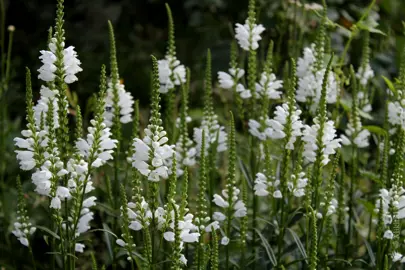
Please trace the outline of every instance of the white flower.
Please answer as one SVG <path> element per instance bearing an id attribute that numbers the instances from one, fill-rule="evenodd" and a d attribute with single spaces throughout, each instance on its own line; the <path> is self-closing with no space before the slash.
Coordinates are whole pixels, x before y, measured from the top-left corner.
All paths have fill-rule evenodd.
<path id="1" fill-rule="evenodd" d="M 224 152 L 227 148 L 227 134 L 224 127 L 219 125 L 217 118 L 218 118 L 216 114 L 206 117 L 202 120 L 201 127 L 197 128 L 194 128 L 194 132 L 193 137 L 196 144 L 197 155 L 199 156 L 201 151 L 202 141 L 202 134 L 204 129 L 205 139 L 205 149 L 208 153 L 209 146 L 217 142 L 217 152 Z"/>
<path id="2" fill-rule="evenodd" d="M 253 136 L 257 137 L 258 139 L 263 141 L 264 140 L 266 139 L 266 135 L 264 131 L 260 131 L 263 129 L 261 124 L 257 121 L 253 119 L 249 119 L 248 123 L 249 129 L 249 133 Z"/>
<path id="3" fill-rule="evenodd" d="M 182 254 L 179 259 L 184 265 L 187 265 L 187 260 L 183 254 Z"/>
<path id="4" fill-rule="evenodd" d="M 186 70 L 184 65 L 180 64 L 180 61 L 176 59 L 176 57 L 166 55 L 165 59 L 163 59 L 158 61 L 159 79 L 161 85 L 160 90 L 161 93 L 166 93 L 175 86 L 181 85 L 186 82 Z"/>
<path id="5" fill-rule="evenodd" d="M 65 74 L 64 79 L 65 83 L 69 84 L 74 82 L 78 80 L 78 79 L 75 74 L 82 71 L 82 68 L 80 67 L 81 63 L 79 59 L 77 58 L 77 54 L 73 46 L 69 46 L 68 48 L 64 49 L 64 68 Z"/>
<path id="6" fill-rule="evenodd" d="M 309 47 L 305 47 L 303 53 L 303 57 L 298 58 L 297 65 L 297 74 L 298 78 L 302 78 L 311 73 L 312 73 L 312 68 L 316 60 L 315 53 L 315 44 L 311 44 L 311 46 Z"/>
<path id="7" fill-rule="evenodd" d="M 243 77 L 245 73 L 244 69 L 236 68 L 230 68 L 229 70 L 229 74 L 225 72 L 221 71 L 218 72 L 218 79 L 220 86 L 220 88 L 227 89 L 231 89 L 239 80 L 239 79 Z"/>
<path id="8" fill-rule="evenodd" d="M 368 63 L 364 66 L 360 66 L 356 74 L 356 77 L 360 80 L 360 84 L 363 86 L 366 86 L 369 80 L 374 77 L 374 72 L 371 68 L 370 64 Z"/>
<path id="9" fill-rule="evenodd" d="M 31 223 L 25 221 L 28 221 L 28 216 L 19 216 L 18 215 L 17 220 L 21 220 L 21 224 L 20 222 L 15 222 L 14 225 L 14 229 L 12 232 L 17 238 L 21 244 L 27 247 L 29 246 L 29 242 L 28 237 L 33 234 L 36 230 L 36 228 L 31 225 Z"/>
<path id="10" fill-rule="evenodd" d="M 92 196 L 88 198 L 83 201 L 82 207 L 88 208 L 92 207 L 96 205 L 95 200 L 96 200 L 98 199 L 94 196 Z"/>
<path id="11" fill-rule="evenodd" d="M 144 130 L 146 135 L 143 140 L 137 139 L 139 138 L 134 139 L 133 147 L 135 151 L 132 158 L 133 162 L 132 165 L 143 175 L 147 176 L 150 181 L 156 182 L 160 181 L 161 178 L 165 179 L 168 177 L 168 173 L 169 169 L 167 165 L 169 165 L 171 159 L 174 152 L 174 146 L 165 145 L 168 140 L 166 136 L 166 132 L 160 127 L 154 127 L 150 125 Z M 156 131 L 152 133 L 152 128 Z"/>
<path id="12" fill-rule="evenodd" d="M 238 23 L 236 24 L 235 33 L 235 37 L 237 40 L 241 48 L 247 51 L 251 50 L 255 50 L 259 48 L 258 42 L 262 39 L 260 35 L 265 29 L 261 24 L 257 25 L 257 24 L 250 25 L 248 21 L 247 19 L 244 25 Z"/>
<path id="13" fill-rule="evenodd" d="M 405 100 L 401 100 L 401 103 L 397 102 L 399 101 L 393 102 L 389 102 L 388 105 L 388 121 L 393 125 L 399 125 L 403 127 L 401 128 L 405 128 L 405 111 L 403 106 L 401 106 L 401 104 L 405 104 Z"/>
<path id="14" fill-rule="evenodd" d="M 226 208 L 229 207 L 229 203 L 222 198 L 223 197 L 217 194 L 213 194 L 214 198 L 212 201 L 218 206 L 222 208 Z"/>
<path id="15" fill-rule="evenodd" d="M 88 159 L 92 151 L 96 154 L 95 161 L 90 165 L 97 168 L 105 164 L 109 160 L 113 159 L 112 153 L 117 144 L 117 140 L 111 138 L 112 135 L 110 129 L 103 123 L 101 126 L 102 130 L 100 131 L 101 135 L 100 139 L 96 142 L 99 144 L 93 144 L 95 143 L 94 139 L 94 135 L 96 132 L 97 125 L 94 119 L 90 121 L 92 126 L 91 125 L 88 129 L 89 132 L 87 136 L 87 140 L 82 139 L 80 138 L 76 143 L 76 147 L 79 151 L 80 155 Z"/>
<path id="16" fill-rule="evenodd" d="M 283 87 L 283 80 L 277 80 L 275 74 L 271 73 L 271 74 L 264 72 L 261 74 L 261 78 L 259 83 L 256 83 L 256 93 L 259 94 L 255 97 L 258 98 L 266 97 L 270 99 L 280 99 L 281 97 L 282 92 L 277 90 Z"/>
<path id="17" fill-rule="evenodd" d="M 282 194 L 280 190 L 277 190 L 273 192 L 273 197 L 276 198 L 282 198 Z"/>
<path id="18" fill-rule="evenodd" d="M 79 235 L 89 230 L 90 228 L 89 223 L 92 219 L 93 221 L 93 216 L 94 216 L 93 212 L 88 212 L 84 214 L 79 218 L 79 222 L 78 222 L 76 234 Z"/>
<path id="19" fill-rule="evenodd" d="M 365 129 L 360 132 L 359 132 L 354 140 L 354 144 L 355 144 L 360 148 L 368 147 L 369 146 L 369 142 L 370 132 L 367 130 Z"/>
<path id="20" fill-rule="evenodd" d="M 56 197 L 52 198 L 50 206 L 50 208 L 56 209 L 60 209 L 61 207 L 61 202 L 60 198 Z"/>
<path id="21" fill-rule="evenodd" d="M 309 4 L 304 4 L 304 9 L 307 10 L 318 11 L 323 10 L 323 6 L 317 3 L 307 3 Z"/>
<path id="22" fill-rule="evenodd" d="M 393 232 L 391 230 L 387 230 L 386 232 L 385 230 L 383 237 L 386 239 L 392 240 L 394 236 Z"/>
<path id="23" fill-rule="evenodd" d="M 85 252 L 84 251 L 85 245 L 80 243 L 76 243 L 75 246 L 75 251 L 81 253 Z"/>
<path id="24" fill-rule="evenodd" d="M 120 122 L 124 124 L 132 121 L 132 116 L 134 100 L 130 92 L 125 91 L 125 86 L 121 82 L 117 82 L 116 87 L 118 94 L 118 104 L 120 111 Z M 111 127 L 113 123 L 114 113 L 114 89 L 111 80 L 108 84 L 108 88 L 106 94 L 105 100 L 106 104 L 106 108 L 104 112 L 104 122 L 107 127 Z"/>
<path id="25" fill-rule="evenodd" d="M 125 247 L 126 245 L 125 241 L 121 239 L 117 239 L 116 242 L 116 244 L 122 247 Z"/>
<path id="26" fill-rule="evenodd" d="M 49 104 L 51 101 L 53 104 L 53 112 L 54 128 L 58 128 L 59 126 L 59 117 L 58 113 L 59 109 L 58 104 L 58 98 L 59 92 L 56 90 L 52 90 L 47 87 L 43 86 L 41 86 L 40 93 L 40 98 L 35 106 L 33 107 L 35 120 L 37 126 L 39 127 L 41 123 L 41 119 L 43 116 L 43 120 L 45 120 L 48 112 Z M 46 125 L 46 129 L 47 131 L 47 127 Z"/>
<path id="27" fill-rule="evenodd" d="M 238 200 L 234 206 L 235 211 L 236 210 L 234 214 L 234 216 L 239 218 L 242 217 L 246 216 L 247 214 L 247 209 L 243 201 L 239 200 L 239 202 Z"/>
<path id="28" fill-rule="evenodd" d="M 43 65 L 38 69 L 39 73 L 38 78 L 46 82 L 50 82 L 54 80 L 56 75 L 55 74 L 57 68 L 55 64 L 57 60 L 56 53 L 56 38 L 52 38 L 49 47 L 50 51 L 44 50 L 40 51 L 41 55 L 40 58 Z M 65 83 L 69 84 L 74 82 L 78 80 L 76 76 L 77 73 L 82 71 L 81 64 L 80 60 L 78 60 L 76 51 L 75 51 L 73 46 L 69 46 L 63 50 L 63 72 L 64 70 L 63 78 Z M 61 45 L 64 46 L 64 44 Z"/>
<path id="29" fill-rule="evenodd" d="M 228 237 L 224 236 L 221 240 L 221 245 L 225 245 L 225 246 L 229 244 L 230 240 Z"/>
<path id="30" fill-rule="evenodd" d="M 328 164 L 329 160 L 329 155 L 335 154 L 335 149 L 339 148 L 341 140 L 340 138 L 336 139 L 336 131 L 334 127 L 334 123 L 331 119 L 324 124 L 324 129 L 322 139 L 322 155 L 323 153 L 322 164 L 324 165 Z M 305 143 L 304 146 L 304 150 L 303 154 L 306 160 L 310 162 L 315 162 L 316 157 L 316 153 L 318 146 L 316 141 L 320 126 L 317 122 L 317 119 L 314 120 L 315 123 L 311 126 L 305 125 L 302 139 Z"/>
<path id="31" fill-rule="evenodd" d="M 316 109 L 321 97 L 322 85 L 326 69 L 324 68 L 314 73 L 316 74 L 311 73 L 301 78 L 299 78 L 297 91 L 296 92 L 296 97 L 297 101 L 306 102 L 311 99 L 314 103 L 312 110 Z M 328 79 L 326 89 L 326 102 L 330 104 L 335 103 L 337 98 L 339 85 L 338 84 L 335 75 L 331 70 L 328 74 Z"/>
<path id="32" fill-rule="evenodd" d="M 287 119 L 289 116 L 289 106 L 286 102 L 280 106 L 276 107 L 275 115 L 274 119 L 267 119 L 265 122 L 267 126 L 264 132 L 268 138 L 277 139 L 283 139 L 286 135 L 284 131 L 285 127 L 287 123 Z M 294 106 L 293 110 L 293 114 L 291 115 L 292 129 L 290 138 L 286 145 L 286 149 L 294 150 L 294 144 L 298 136 L 301 136 L 302 134 L 301 130 L 303 126 L 302 122 L 299 118 L 301 111 Z"/>
<path id="33" fill-rule="evenodd" d="M 43 170 L 38 170 L 34 173 L 33 173 L 31 178 L 33 183 L 37 186 L 36 187 L 35 191 L 40 194 L 48 196 L 50 194 L 51 188 L 51 183 L 50 179 L 52 178 L 52 174 L 47 168 L 43 167 Z"/>
<path id="34" fill-rule="evenodd" d="M 395 252 L 391 255 L 392 257 L 392 261 L 395 262 L 400 261 L 402 259 L 403 255 L 397 252 Z"/>
<path id="35" fill-rule="evenodd" d="M 215 230 L 219 229 L 219 222 L 217 221 L 213 221 L 213 222 L 206 226 L 205 229 L 206 232 L 212 232 L 212 230 Z"/>
<path id="36" fill-rule="evenodd" d="M 247 99 L 251 97 L 252 95 L 250 90 L 249 89 L 245 89 L 245 87 L 240 83 L 239 83 L 236 88 L 236 92 L 238 92 L 239 93 L 241 98 L 243 99 Z"/>

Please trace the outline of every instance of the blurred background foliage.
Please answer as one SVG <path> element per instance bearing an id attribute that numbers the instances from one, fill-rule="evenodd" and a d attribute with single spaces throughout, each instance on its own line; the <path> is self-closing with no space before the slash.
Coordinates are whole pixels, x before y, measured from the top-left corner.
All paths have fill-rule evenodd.
<path id="1" fill-rule="evenodd" d="M 111 20 L 115 29 L 119 70 L 126 87 L 140 103 L 145 110 L 149 105 L 149 97 L 151 64 L 150 55 L 154 54 L 158 58 L 164 58 L 167 36 L 167 17 L 163 0 L 65 0 L 65 25 L 67 45 L 75 46 L 82 64 L 83 71 L 79 75 L 79 82 L 72 85 L 71 92 L 77 94 L 79 103 L 87 115 L 92 112 L 91 96 L 98 91 L 100 65 L 109 63 L 109 54 L 107 20 Z M 6 166 L 0 169 L 3 178 L 0 208 L 0 266 L 8 266 L 12 269 L 20 269 L 28 259 L 17 240 L 10 236 L 11 226 L 10 222 L 15 216 L 16 204 L 15 179 L 19 171 L 14 154 L 13 138 L 17 136 L 25 122 L 25 101 L 24 70 L 27 65 L 35 76 L 40 65 L 39 50 L 45 49 L 49 29 L 54 23 L 56 0 L 5 0 L 3 18 L 5 26 L 14 25 L 15 29 L 12 56 L 11 78 L 8 90 L 1 98 L 6 109 L 3 123 L 5 146 L 0 156 Z M 201 92 L 206 50 L 210 48 L 212 52 L 213 74 L 228 68 L 230 43 L 233 38 L 234 23 L 245 21 L 248 1 L 222 0 L 167 0 L 173 13 L 176 30 L 177 55 L 181 62 L 190 68 L 192 80 L 190 98 L 190 108 L 200 107 L 202 96 Z M 317 26 L 317 17 L 313 14 L 300 14 L 288 0 L 258 0 L 257 4 L 259 21 L 266 29 L 259 55 L 264 56 L 270 39 L 274 40 L 276 47 L 275 70 L 281 74 L 285 60 L 301 55 L 303 46 L 313 41 Z M 405 41 L 402 22 L 405 16 L 403 8 L 405 0 L 377 0 L 374 10 L 380 15 L 378 28 L 387 35 L 371 34 L 372 59 L 371 64 L 378 78 L 382 75 L 390 77 L 396 73 L 401 49 Z M 327 0 L 329 19 L 348 29 L 357 20 L 370 2 L 365 0 Z M 331 29 L 331 46 L 335 52 L 341 52 L 347 38 L 341 30 Z M 361 57 L 362 40 L 361 35 L 353 41 L 348 60 L 354 65 L 358 65 Z M 226 112 L 222 101 L 228 97 L 215 87 L 217 110 Z M 38 80 L 33 79 L 34 98 L 39 96 Z M 41 218 L 41 208 L 36 208 L 40 201 L 34 202 L 35 218 Z M 376 87 L 385 89 L 383 82 L 378 79 L 374 81 Z M 23 176 L 26 186 L 26 190 L 30 190 L 30 181 Z M 40 249 L 45 244 L 43 240 L 33 246 Z M 384 108 L 380 99 L 381 104 L 372 104 L 378 108 Z M 199 111 L 195 110 L 192 114 L 198 117 Z M 304 42 L 297 43 L 299 36 Z"/>

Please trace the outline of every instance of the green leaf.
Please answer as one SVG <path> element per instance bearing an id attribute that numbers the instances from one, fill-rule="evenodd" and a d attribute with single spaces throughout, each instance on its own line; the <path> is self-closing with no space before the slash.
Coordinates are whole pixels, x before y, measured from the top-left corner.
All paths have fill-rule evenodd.
<path id="1" fill-rule="evenodd" d="M 254 181 L 251 177 L 248 169 L 244 162 L 239 158 L 238 159 L 238 163 L 241 170 L 244 176 L 247 181 L 249 188 L 252 188 L 252 186 L 254 182 Z"/>
<path id="2" fill-rule="evenodd" d="M 369 171 L 363 170 L 359 170 L 361 176 L 365 177 L 377 183 L 378 184 L 383 185 L 383 183 L 381 181 L 381 177 L 379 175 Z"/>
<path id="3" fill-rule="evenodd" d="M 384 76 L 382 76 L 382 77 L 387 85 L 388 88 L 392 91 L 395 96 L 397 96 L 397 90 L 396 90 L 394 85 L 393 82 Z"/>
<path id="4" fill-rule="evenodd" d="M 366 129 L 372 133 L 383 136 L 387 136 L 388 135 L 386 130 L 382 128 L 377 126 L 372 126 L 373 125 L 369 126 L 363 126 L 364 129 Z"/>
<path id="5" fill-rule="evenodd" d="M 54 237 L 54 238 L 59 240 L 60 238 L 56 233 L 45 227 L 37 225 L 36 227 L 35 225 L 36 228 L 48 233 L 50 235 Z"/>
<path id="6" fill-rule="evenodd" d="M 266 239 L 262 234 L 256 227 L 255 230 L 261 239 L 262 240 L 262 244 L 264 247 L 269 258 L 269 259 L 273 265 L 273 266 L 277 266 L 277 260 L 275 256 L 274 252 L 270 245 Z"/>
<path id="7" fill-rule="evenodd" d="M 286 229 L 290 232 L 290 233 L 294 239 L 300 252 L 304 258 L 306 262 L 307 263 L 308 263 L 307 258 L 307 256 L 305 248 L 297 234 L 292 230 L 289 228 Z"/>

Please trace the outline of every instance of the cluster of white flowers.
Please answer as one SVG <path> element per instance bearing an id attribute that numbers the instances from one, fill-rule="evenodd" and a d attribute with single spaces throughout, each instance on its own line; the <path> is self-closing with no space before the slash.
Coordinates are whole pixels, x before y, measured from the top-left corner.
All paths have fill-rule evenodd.
<path id="1" fill-rule="evenodd" d="M 238 23 L 236 24 L 235 33 L 235 37 L 237 40 L 241 48 L 247 51 L 252 50 L 257 50 L 259 46 L 258 41 L 262 40 L 261 36 L 260 36 L 265 29 L 260 23 L 259 25 L 255 24 L 251 25 L 247 18 L 244 25 Z"/>
<path id="2" fill-rule="evenodd" d="M 394 235 L 391 229 L 389 228 L 392 223 L 394 219 L 405 219 L 405 190 L 401 187 L 398 188 L 395 184 L 389 190 L 385 189 L 380 189 L 379 197 L 376 201 L 375 208 L 375 212 L 379 214 L 381 203 L 382 205 L 382 215 L 384 224 L 387 228 L 384 233 L 383 237 L 392 240 Z M 394 213 L 390 211 L 390 207 L 393 207 L 395 209 Z"/>
<path id="3" fill-rule="evenodd" d="M 59 120 L 58 111 L 59 109 L 57 100 L 58 98 L 58 91 L 56 90 L 52 90 L 45 86 L 41 86 L 40 93 L 40 99 L 39 99 L 37 104 L 33 107 L 36 124 L 38 127 L 41 125 L 41 121 L 45 121 L 46 116 L 48 111 L 48 106 L 49 102 L 53 102 L 53 108 L 54 112 L 53 116 L 54 122 L 54 128 L 58 128 L 59 126 Z M 43 123 L 45 127 L 47 130 L 46 123 Z"/>
<path id="4" fill-rule="evenodd" d="M 305 177 L 305 172 L 300 172 L 297 176 L 295 175 L 291 175 L 291 181 L 288 182 L 287 185 L 289 191 L 293 193 L 294 196 L 298 198 L 304 196 L 305 194 L 305 189 L 308 183 L 308 178 Z"/>
<path id="5" fill-rule="evenodd" d="M 56 44 L 57 40 L 53 37 L 49 45 L 49 50 L 44 50 L 40 51 L 41 54 L 40 58 L 43 64 L 38 70 L 40 74 L 39 74 L 38 78 L 46 82 L 54 81 L 56 75 L 55 73 L 57 69 L 55 65 L 57 58 L 55 54 L 57 49 Z M 63 72 L 64 70 L 63 78 L 64 82 L 68 84 L 72 83 L 78 80 L 76 74 L 82 70 L 80 61 L 77 57 L 77 53 L 75 51 L 73 46 L 68 46 L 70 47 L 64 49 L 63 54 L 63 65 L 64 63 Z M 64 47 L 64 43 L 60 44 Z"/>
<path id="6" fill-rule="evenodd" d="M 230 89 L 233 88 L 244 75 L 245 73 L 244 69 L 238 68 L 231 68 L 227 71 L 230 73 L 228 73 L 221 71 L 218 72 L 218 79 L 220 88 L 226 89 Z"/>
<path id="7" fill-rule="evenodd" d="M 18 221 L 14 223 L 14 229 L 12 232 L 17 238 L 20 242 L 23 245 L 27 247 L 29 246 L 29 239 L 28 241 L 29 236 L 35 233 L 36 229 L 36 227 L 32 226 L 32 224 L 28 222 L 28 217 L 24 217 L 18 216 L 17 219 Z"/>
<path id="8" fill-rule="evenodd" d="M 277 80 L 275 74 L 271 73 L 269 74 L 265 72 L 264 71 L 261 75 L 260 82 L 256 84 L 256 93 L 259 94 L 255 97 L 258 98 L 266 97 L 270 99 L 280 99 L 282 94 L 282 92 L 277 90 L 283 87 L 283 80 Z"/>
<path id="9" fill-rule="evenodd" d="M 160 181 L 161 178 L 166 179 L 168 175 L 170 160 L 174 152 L 174 146 L 168 145 L 166 144 L 168 140 L 166 133 L 161 126 L 148 125 L 148 126 L 144 131 L 146 135 L 143 140 L 136 138 L 134 141 L 133 146 L 135 151 L 132 158 L 133 162 L 132 164 L 142 175 L 147 176 L 150 181 L 156 182 Z"/>
<path id="10" fill-rule="evenodd" d="M 137 205 L 136 203 L 130 202 L 128 204 L 128 216 L 130 220 L 129 228 L 132 230 L 137 231 L 141 230 L 143 227 L 143 223 L 147 226 L 149 225 L 152 218 L 152 213 L 149 207 L 149 204 L 143 199 L 145 198 L 140 198 L 143 200 Z"/>
<path id="11" fill-rule="evenodd" d="M 368 63 L 364 66 L 360 66 L 356 74 L 356 77 L 360 80 L 360 84 L 363 86 L 366 86 L 369 80 L 373 78 L 374 76 L 374 72 L 371 67 L 369 63 Z"/>
<path id="12" fill-rule="evenodd" d="M 228 213 L 228 208 L 233 210 L 232 216 L 228 217 L 223 213 L 218 211 L 213 213 L 213 217 L 212 217 L 215 221 L 222 222 L 228 218 L 236 217 L 237 218 L 245 217 L 247 214 L 247 209 L 243 201 L 238 199 L 238 195 L 240 194 L 240 190 L 234 186 L 232 186 L 233 194 L 232 198 L 229 198 L 227 189 L 222 190 L 222 196 L 217 194 L 213 194 L 213 202 L 219 207 L 223 209 L 225 213 Z M 210 231 L 213 229 L 217 229 L 220 223 L 212 223 L 206 227 L 206 231 Z M 221 244 L 226 246 L 229 242 L 229 238 L 226 235 L 222 237 Z M 229 200 L 231 203 L 230 205 Z"/>
<path id="13" fill-rule="evenodd" d="M 371 134 L 368 130 L 364 129 L 358 132 L 356 132 L 352 126 L 353 125 L 348 124 L 348 126 L 346 130 L 345 131 L 346 135 L 341 134 L 342 144 L 345 145 L 349 145 L 353 142 L 348 138 L 353 138 L 354 135 L 353 143 L 359 148 L 364 148 L 369 146 L 369 138 Z"/>
<path id="14" fill-rule="evenodd" d="M 101 130 L 98 130 L 96 126 L 96 122 L 93 118 L 90 122 L 92 126 L 88 127 L 88 131 L 87 140 L 81 139 L 81 138 L 76 142 L 76 146 L 81 156 L 87 159 L 93 154 L 94 161 L 90 166 L 97 168 L 105 164 L 109 160 L 113 159 L 112 153 L 114 148 L 115 149 L 118 142 L 117 140 L 111 138 L 111 133 L 110 128 L 106 127 L 106 124 L 102 123 L 101 126 Z M 95 142 L 94 140 L 96 131 L 100 133 L 100 137 L 99 141 Z M 94 144 L 97 143 L 97 145 Z"/>
<path id="15" fill-rule="evenodd" d="M 399 102 L 397 101 L 393 102 L 389 102 L 388 107 L 388 121 L 393 125 L 398 125 L 402 127 L 403 128 L 405 128 L 405 109 L 404 111 L 405 103 L 405 99 L 404 99 Z"/>
<path id="16" fill-rule="evenodd" d="M 132 121 L 132 116 L 134 100 L 130 92 L 127 92 L 123 83 L 117 82 L 116 86 L 118 93 L 119 98 L 118 105 L 120 109 L 120 122 L 124 124 Z M 111 127 L 113 123 L 114 111 L 114 92 L 111 80 L 108 85 L 107 93 L 105 99 L 106 104 L 106 108 L 104 112 L 104 123 L 109 127 Z"/>
<path id="17" fill-rule="evenodd" d="M 194 146 L 192 140 L 187 137 L 186 139 L 185 137 L 185 149 L 183 149 L 183 136 L 185 135 L 180 135 L 175 147 L 177 166 L 177 176 L 180 176 L 184 174 L 184 166 L 193 166 L 196 164 L 196 160 L 197 150 Z M 182 154 L 182 153 L 184 153 L 184 158 Z"/>
<path id="18" fill-rule="evenodd" d="M 171 89 L 186 82 L 186 69 L 184 65 L 180 64 L 180 61 L 175 58 L 177 57 L 166 55 L 165 59 L 163 59 L 158 61 L 159 78 L 160 86 L 161 84 L 160 91 L 162 93 L 167 93 Z"/>
<path id="19" fill-rule="evenodd" d="M 330 120 L 325 122 L 322 139 L 322 156 L 323 154 L 322 163 L 323 165 L 327 165 L 329 161 L 329 155 L 337 153 L 334 151 L 342 145 L 340 145 L 341 139 L 336 137 L 336 130 L 334 126 L 334 121 Z M 317 117 L 316 119 L 315 117 L 313 126 L 305 125 L 304 127 L 302 139 L 305 142 L 303 155 L 308 162 L 315 162 L 316 156 L 316 152 L 318 148 L 317 142 L 317 138 L 320 127 Z"/>
<path id="20" fill-rule="evenodd" d="M 34 147 L 42 148 L 46 147 L 48 142 L 47 131 L 43 130 L 39 131 L 36 131 L 36 126 L 34 132 L 29 129 L 25 130 L 22 130 L 21 134 L 24 138 L 18 137 L 14 138 L 15 146 L 22 150 L 16 150 L 17 158 L 20 164 L 20 169 L 25 170 L 23 171 L 28 171 L 32 169 L 36 166 L 41 164 L 38 164 L 34 157 L 36 151 Z M 35 137 L 38 145 L 35 145 Z"/>
<path id="21" fill-rule="evenodd" d="M 303 102 L 312 101 L 313 105 L 312 109 L 315 110 L 320 100 L 323 80 L 326 71 L 326 67 L 323 67 L 319 70 L 315 70 L 314 63 L 315 65 L 316 57 L 315 45 L 313 43 L 311 46 L 304 49 L 304 54 L 303 58 L 298 59 L 297 67 L 298 85 L 296 93 L 296 97 L 297 101 Z M 339 90 L 339 85 L 333 72 L 329 72 L 328 77 L 326 93 L 326 103 L 335 103 L 336 101 Z"/>
<path id="22" fill-rule="evenodd" d="M 202 135 L 204 129 L 205 139 L 205 148 L 207 152 L 211 144 L 217 143 L 217 152 L 222 152 L 226 151 L 227 147 L 227 134 L 224 127 L 219 125 L 217 118 L 219 118 L 214 114 L 202 120 L 201 127 L 198 128 L 194 128 L 194 134 L 193 136 L 196 143 L 197 155 L 201 155 L 200 154 L 202 143 Z"/>
<path id="23" fill-rule="evenodd" d="M 284 197 L 279 189 L 280 181 L 273 176 L 263 174 L 265 173 L 258 173 L 256 174 L 255 184 L 254 187 L 255 195 L 256 195 L 261 197 L 270 195 L 271 193 L 273 198 L 277 198 L 278 199 Z"/>
<path id="24" fill-rule="evenodd" d="M 310 11 L 318 11 L 323 10 L 323 6 L 317 3 L 308 3 L 302 4 L 300 1 L 296 0 L 288 0 L 289 4 L 292 4 L 297 6 L 298 7 L 304 7 L 305 10 Z"/>
<path id="25" fill-rule="evenodd" d="M 276 107 L 275 115 L 274 119 L 266 119 L 264 122 L 265 126 L 263 127 L 257 120 L 250 119 L 248 123 L 249 127 L 249 132 L 254 136 L 261 140 L 265 140 L 266 138 L 277 139 L 281 139 L 286 137 L 285 128 L 286 123 L 287 125 L 287 119 L 289 116 L 289 104 L 285 103 L 281 105 Z M 290 138 L 286 145 L 286 149 L 294 149 L 294 144 L 298 136 L 302 136 L 302 130 L 301 132 L 303 126 L 302 122 L 299 118 L 301 111 L 294 106 L 293 110 L 293 114 L 291 116 L 292 129 Z"/>

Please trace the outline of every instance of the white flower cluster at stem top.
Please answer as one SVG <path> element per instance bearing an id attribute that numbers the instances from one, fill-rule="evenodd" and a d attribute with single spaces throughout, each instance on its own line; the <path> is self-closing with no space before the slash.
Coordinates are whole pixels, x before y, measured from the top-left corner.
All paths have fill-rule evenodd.
<path id="1" fill-rule="evenodd" d="M 238 199 L 238 195 L 240 194 L 240 190 L 234 186 L 232 186 L 233 194 L 232 198 L 229 198 L 227 189 L 222 190 L 222 196 L 218 194 L 214 194 L 212 202 L 213 201 L 218 207 L 222 208 L 225 213 L 228 213 L 228 209 L 231 208 L 232 210 L 232 216 L 228 217 L 223 213 L 218 211 L 213 213 L 213 217 L 212 218 L 216 221 L 220 222 L 224 222 L 228 218 L 234 218 L 232 217 L 241 218 L 247 216 L 247 209 L 244 202 Z M 229 242 L 229 236 L 225 235 L 222 237 L 221 244 L 226 246 Z M 214 226 L 214 230 L 217 224 L 210 224 L 208 227 Z M 231 203 L 230 205 L 229 200 Z M 231 184 L 226 184 L 229 185 Z"/>
<path id="2" fill-rule="evenodd" d="M 248 123 L 249 129 L 250 134 L 262 140 L 271 139 L 282 139 L 286 137 L 286 128 L 287 120 L 289 116 L 289 105 L 285 103 L 276 107 L 275 115 L 274 119 L 266 119 L 265 121 L 259 120 L 264 123 L 264 126 L 259 122 L 251 118 Z M 286 149 L 294 149 L 294 144 L 297 138 L 302 135 L 302 130 L 303 126 L 302 122 L 299 117 L 301 113 L 301 110 L 299 110 L 294 106 L 292 111 L 291 120 L 292 128 L 289 140 L 286 145 Z"/>
<path id="3" fill-rule="evenodd" d="M 258 41 L 262 40 L 261 36 L 260 36 L 265 29 L 260 23 L 259 25 L 255 24 L 251 25 L 247 19 L 243 25 L 238 23 L 236 24 L 235 31 L 235 37 L 237 40 L 241 48 L 246 51 L 253 50 L 257 50 L 259 46 Z"/>
<path id="4" fill-rule="evenodd" d="M 217 115 L 213 114 L 212 115 L 207 117 L 207 118 L 202 120 L 201 127 L 197 128 L 194 128 L 194 140 L 196 143 L 197 154 L 200 155 L 202 143 L 202 135 L 204 129 L 205 139 L 205 148 L 207 152 L 209 147 L 216 142 L 217 144 L 217 152 L 222 152 L 226 151 L 227 147 L 227 134 L 224 127 L 219 125 L 217 118 Z"/>
<path id="5" fill-rule="evenodd" d="M 166 144 L 168 140 L 166 133 L 162 127 L 150 124 L 144 131 L 146 135 L 142 141 L 138 138 L 134 139 L 133 147 L 135 151 L 132 158 L 133 162 L 132 164 L 142 175 L 147 176 L 147 179 L 154 182 L 159 182 L 161 178 L 166 179 L 168 175 L 170 160 L 174 152 L 174 146 Z"/>
<path id="6" fill-rule="evenodd" d="M 116 86 L 118 93 L 119 98 L 118 105 L 120 109 L 120 122 L 124 124 L 132 121 L 132 117 L 133 107 L 134 102 L 133 97 L 130 92 L 127 92 L 123 83 L 117 82 Z M 109 127 L 111 127 L 113 123 L 114 113 L 114 91 L 113 86 L 111 80 L 108 84 L 107 93 L 105 98 L 106 108 L 104 112 L 104 123 Z"/>
<path id="7" fill-rule="evenodd" d="M 316 57 L 315 44 L 311 44 L 311 47 L 307 47 L 304 49 L 304 53 L 303 57 L 298 59 L 297 67 L 298 85 L 296 93 L 296 100 L 300 102 L 312 102 L 312 111 L 315 111 L 320 101 L 322 86 L 323 81 L 326 70 L 326 66 L 323 66 L 321 69 L 317 70 L 315 68 Z M 339 85 L 336 79 L 336 75 L 332 72 L 329 72 L 326 90 L 326 103 L 334 103 L 336 102 L 339 90 Z"/>
<path id="8" fill-rule="evenodd" d="M 160 88 L 160 93 L 168 93 L 169 90 L 186 82 L 186 69 L 184 65 L 180 64 L 180 60 L 177 60 L 175 56 L 166 55 L 165 59 L 159 60 L 158 63 L 159 76 Z"/>
<path id="9" fill-rule="evenodd" d="M 330 162 L 329 155 L 336 153 L 336 149 L 341 147 L 340 142 L 343 141 L 339 138 L 336 138 L 336 130 L 334 126 L 334 122 L 331 120 L 325 122 L 323 131 L 322 142 L 322 154 L 323 156 L 322 161 L 322 165 L 326 165 Z M 303 155 L 308 162 L 315 162 L 316 158 L 316 153 L 318 149 L 317 141 L 318 133 L 320 130 L 320 126 L 316 117 L 312 126 L 306 125 L 304 127 L 302 139 L 305 142 Z"/>
<path id="10" fill-rule="evenodd" d="M 56 38 L 52 38 L 51 42 L 49 44 L 49 50 L 42 50 L 40 58 L 43 64 L 38 70 L 40 74 L 39 74 L 38 78 L 46 82 L 51 82 L 55 80 L 57 68 L 55 64 L 57 60 L 56 52 L 57 48 L 56 43 L 57 42 Z M 74 82 L 79 79 L 75 76 L 78 72 L 82 71 L 81 64 L 80 60 L 77 58 L 77 54 L 73 46 L 69 46 L 63 50 L 63 79 L 65 83 L 69 84 Z M 64 41 L 61 45 L 63 47 L 65 46 Z"/>

